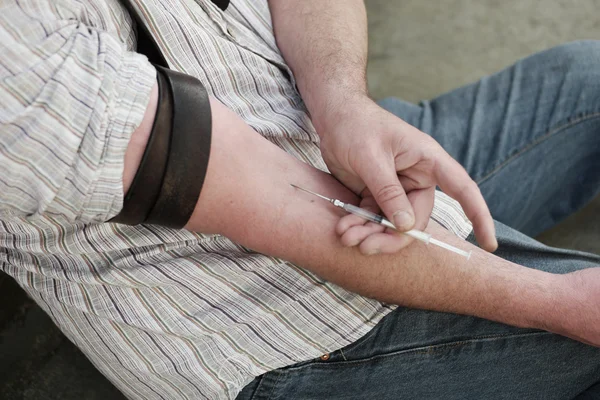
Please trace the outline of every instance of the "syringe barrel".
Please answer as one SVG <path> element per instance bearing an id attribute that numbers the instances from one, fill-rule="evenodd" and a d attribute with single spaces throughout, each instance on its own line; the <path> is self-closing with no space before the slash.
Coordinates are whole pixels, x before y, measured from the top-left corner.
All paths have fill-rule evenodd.
<path id="1" fill-rule="evenodd" d="M 351 213 L 369 221 L 374 222 L 378 224 L 382 223 L 383 218 L 382 216 L 369 211 L 358 207 L 351 204 L 345 203 L 343 207 L 345 211 Z"/>
<path id="2" fill-rule="evenodd" d="M 355 206 L 351 204 L 345 203 L 343 208 L 348 212 L 361 217 L 372 222 L 383 225 L 387 227 L 392 229 L 397 230 L 393 224 L 388 220 L 384 218 L 380 215 L 376 214 L 364 209 Z M 402 233 L 428 244 L 431 238 L 431 235 L 425 232 L 420 231 L 416 230 L 410 230 Z"/>
<path id="3" fill-rule="evenodd" d="M 403 232 L 403 233 L 420 241 L 424 243 L 429 244 L 431 238 L 431 234 L 422 231 L 416 230 L 408 230 L 410 231 Z"/>

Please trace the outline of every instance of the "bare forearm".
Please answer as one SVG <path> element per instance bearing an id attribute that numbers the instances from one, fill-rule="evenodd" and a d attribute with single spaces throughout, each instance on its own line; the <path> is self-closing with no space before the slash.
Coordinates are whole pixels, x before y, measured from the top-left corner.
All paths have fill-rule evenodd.
<path id="1" fill-rule="evenodd" d="M 298 168 L 289 172 L 269 193 L 279 191 L 277 203 L 262 198 L 262 213 L 266 214 L 279 203 L 286 204 L 273 220 L 264 225 L 262 233 L 256 230 L 261 226 L 252 226 L 252 234 L 240 236 L 238 240 L 259 251 L 291 261 L 312 271 L 327 280 L 353 291 L 385 302 L 417 308 L 473 315 L 517 326 L 540 328 L 549 304 L 553 304 L 552 297 L 553 275 L 510 263 L 464 242 L 433 221 L 426 230 L 436 237 L 474 252 L 470 261 L 435 247 L 416 242 L 394 255 L 364 256 L 355 248 L 343 247 L 335 233 L 335 227 L 340 214 L 328 204 L 317 200 L 313 202 L 306 196 L 286 187 L 287 182 L 295 182 L 336 198 L 350 200 L 354 197 L 335 180 L 322 173 Z"/>
<path id="2" fill-rule="evenodd" d="M 325 114 L 336 112 L 345 97 L 355 94 L 366 95 L 367 33 L 366 13 L 363 0 L 305 0 L 301 1 L 289 0 L 269 0 L 277 43 L 286 61 L 295 74 L 301 94 L 316 125 L 323 119 Z"/>
<path id="3" fill-rule="evenodd" d="M 327 203 L 316 201 L 294 190 L 289 183 L 294 183 L 343 200 L 356 202 L 355 196 L 329 175 L 300 162 L 258 135 L 221 105 L 213 103 L 214 139 L 208 173 L 198 206 L 186 228 L 197 231 L 220 233 L 254 250 L 291 261 L 316 273 L 322 277 L 355 292 L 387 302 L 420 308 L 474 315 L 515 325 L 540 327 L 549 312 L 556 280 L 554 275 L 518 266 L 484 252 L 459 239 L 433 222 L 427 229 L 437 237 L 475 252 L 469 261 L 436 248 L 415 243 L 397 254 L 386 256 L 364 256 L 357 249 L 342 246 L 335 232 L 335 226 L 341 214 Z M 242 154 L 232 157 L 233 142 Z M 218 132 L 228 132 L 233 136 L 226 140 Z"/>

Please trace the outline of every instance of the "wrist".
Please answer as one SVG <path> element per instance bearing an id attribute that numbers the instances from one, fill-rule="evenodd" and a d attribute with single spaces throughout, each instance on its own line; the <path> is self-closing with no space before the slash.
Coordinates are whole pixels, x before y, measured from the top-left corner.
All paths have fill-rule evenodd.
<path id="1" fill-rule="evenodd" d="M 363 116 L 369 107 L 376 106 L 376 104 L 369 96 L 367 91 L 360 88 L 345 89 L 339 88 L 327 91 L 327 95 L 320 96 L 319 101 L 313 101 L 311 106 L 307 103 L 313 124 L 321 139 L 328 133 L 336 130 L 336 128 L 352 118 Z"/>
<path id="2" fill-rule="evenodd" d="M 463 291 L 468 310 L 466 313 L 480 317 L 523 328 L 543 329 L 552 331 L 561 318 L 559 306 L 564 302 L 564 287 L 559 276 L 554 274 L 525 267 L 508 261 L 476 248 L 466 267 L 476 277 L 473 284 Z M 469 296 L 469 288 L 473 291 Z M 459 314 L 465 312 L 459 309 Z M 476 266 L 476 272 L 472 269 Z"/>
<path id="3" fill-rule="evenodd" d="M 551 332 L 565 336 L 590 344 L 590 331 L 596 336 L 598 335 L 594 331 L 594 315 L 598 315 L 596 305 L 597 301 L 594 297 L 590 295 L 590 288 L 586 284 L 586 280 L 590 280 L 589 276 L 582 274 L 583 270 L 571 273 L 558 275 L 553 275 L 555 282 L 555 302 L 546 311 L 545 323 L 541 328 Z M 598 345 L 597 340 L 595 340 L 595 345 Z M 592 314 L 590 309 L 595 310 Z"/>
<path id="4" fill-rule="evenodd" d="M 561 325 L 565 315 L 562 308 L 568 299 L 567 291 L 564 284 L 562 276 L 550 273 L 542 272 L 544 278 L 537 288 L 537 292 L 532 296 L 534 300 L 528 307 L 529 323 L 527 327 L 546 330 L 553 332 L 557 332 L 557 328 Z"/>

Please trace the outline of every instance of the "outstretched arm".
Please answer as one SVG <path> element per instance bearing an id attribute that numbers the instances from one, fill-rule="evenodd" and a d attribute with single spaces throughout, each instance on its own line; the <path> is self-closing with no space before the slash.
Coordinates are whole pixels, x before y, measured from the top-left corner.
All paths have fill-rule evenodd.
<path id="1" fill-rule="evenodd" d="M 317 199 L 313 199 L 293 189 L 290 182 L 345 201 L 356 203 L 357 197 L 331 176 L 297 160 L 255 132 L 231 111 L 216 101 L 212 101 L 213 119 L 213 142 L 206 180 L 196 208 L 186 228 L 194 231 L 220 233 L 252 249 L 293 262 L 314 272 L 324 278 L 355 292 L 387 302 L 412 307 L 473 315 L 518 326 L 542 328 L 599 344 L 600 339 L 593 330 L 600 320 L 600 316 L 592 297 L 578 303 L 577 308 L 570 308 L 576 298 L 582 298 L 570 289 L 569 278 L 522 267 L 497 257 L 467 243 L 432 221 L 426 229 L 436 237 L 459 247 L 474 251 L 470 261 L 438 248 L 415 243 L 395 254 L 366 257 L 355 247 L 343 247 L 335 230 L 342 212 Z M 566 322 L 572 324 L 567 330 Z"/>
<path id="2" fill-rule="evenodd" d="M 353 203 L 357 197 L 329 175 L 300 162 L 262 137 L 230 110 L 212 100 L 213 138 L 205 183 L 187 228 L 199 232 L 220 233 L 250 248 L 291 261 L 353 291 L 388 302 L 415 307 L 474 315 L 516 325 L 544 328 L 599 344 L 600 339 L 593 330 L 600 325 L 598 295 L 589 289 L 593 279 L 581 280 L 548 274 L 514 265 L 477 249 L 469 262 L 434 248 L 425 248 L 418 243 L 394 255 L 366 257 L 353 247 L 343 247 L 335 231 L 340 215 L 339 211 L 312 201 L 294 191 L 288 184 L 295 183 Z M 63 49 L 53 41 L 70 42 L 68 58 L 97 61 L 96 69 L 81 69 L 77 62 L 52 63 L 53 80 L 30 79 L 29 65 L 38 65 L 38 60 L 13 57 L 16 66 L 2 82 L 7 110 L 11 118 L 1 124 L 0 181 L 0 219 L 6 214 L 23 216 L 50 213 L 69 221 L 92 223 L 105 221 L 117 213 L 123 191 L 122 171 L 125 189 L 129 186 L 145 149 L 154 118 L 158 94 L 155 84 L 156 73 L 143 57 L 128 52 L 110 35 L 70 20 L 51 22 L 44 30 L 40 25 L 24 24 L 24 34 L 32 35 L 29 42 L 20 41 L 0 29 L 0 34 L 15 41 L 5 52 L 31 45 L 53 49 Z M 459 246 L 470 247 L 433 223 L 428 229 L 439 238 Z M 94 101 L 84 104 L 72 95 L 81 91 Z M 27 20 L 29 16 L 14 8 L 9 15 Z M 62 29 L 61 35 L 50 35 L 49 27 Z M 77 80 L 72 77 L 88 76 L 91 70 L 95 79 Z M 103 48 L 104 58 L 94 56 L 98 48 Z M 573 281 L 580 282 L 578 290 L 571 289 Z M 21 50 L 20 54 L 41 55 Z M 28 189 L 25 197 L 20 188 Z"/>

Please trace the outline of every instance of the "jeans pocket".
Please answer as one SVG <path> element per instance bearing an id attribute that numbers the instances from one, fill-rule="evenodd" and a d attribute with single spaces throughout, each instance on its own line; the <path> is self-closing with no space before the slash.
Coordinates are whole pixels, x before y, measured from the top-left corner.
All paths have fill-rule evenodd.
<path id="1" fill-rule="evenodd" d="M 354 353 L 362 347 L 366 343 L 370 341 L 375 337 L 376 337 L 381 328 L 382 325 L 386 319 L 396 311 L 394 310 L 389 313 L 380 320 L 371 330 L 361 337 L 355 341 L 342 348 L 331 353 L 327 359 L 327 361 L 331 362 L 338 361 L 346 361 L 348 357 Z"/>

